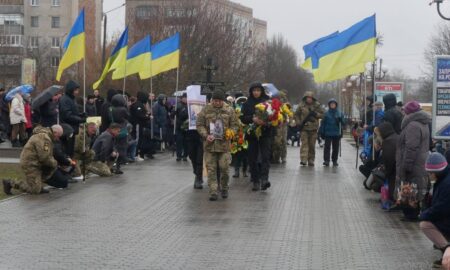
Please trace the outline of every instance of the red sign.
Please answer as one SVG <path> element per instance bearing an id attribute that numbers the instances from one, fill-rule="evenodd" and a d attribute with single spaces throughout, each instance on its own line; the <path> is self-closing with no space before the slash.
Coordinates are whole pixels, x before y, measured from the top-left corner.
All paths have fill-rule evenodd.
<path id="1" fill-rule="evenodd" d="M 377 81 L 376 86 L 376 90 L 383 91 L 402 91 L 403 89 L 403 84 L 401 83 L 378 83 Z"/>

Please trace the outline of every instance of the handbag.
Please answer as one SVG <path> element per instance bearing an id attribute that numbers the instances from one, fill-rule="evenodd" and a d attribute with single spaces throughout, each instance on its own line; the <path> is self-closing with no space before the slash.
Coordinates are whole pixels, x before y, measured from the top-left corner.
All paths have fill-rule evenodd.
<path id="1" fill-rule="evenodd" d="M 123 139 L 127 137 L 128 135 L 128 131 L 127 127 L 122 127 L 117 137 L 119 139 Z M 111 122 L 113 123 L 115 122 L 114 120 L 113 113 L 113 109 L 111 106 L 109 109 L 109 114 Z"/>

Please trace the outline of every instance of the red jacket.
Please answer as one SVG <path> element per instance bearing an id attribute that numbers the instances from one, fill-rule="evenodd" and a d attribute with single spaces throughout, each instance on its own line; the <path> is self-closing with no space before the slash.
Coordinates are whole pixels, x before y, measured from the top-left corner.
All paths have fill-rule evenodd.
<path id="1" fill-rule="evenodd" d="M 26 118 L 26 123 L 25 125 L 26 129 L 29 129 L 33 127 L 32 122 L 32 115 L 31 106 L 27 101 L 24 105 L 25 116 Z"/>

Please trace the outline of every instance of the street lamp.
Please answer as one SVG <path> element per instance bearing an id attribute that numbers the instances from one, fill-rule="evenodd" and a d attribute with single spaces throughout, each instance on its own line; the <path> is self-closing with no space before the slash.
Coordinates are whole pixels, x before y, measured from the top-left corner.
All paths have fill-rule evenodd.
<path id="1" fill-rule="evenodd" d="M 434 0 L 429 4 L 430 6 L 435 3 L 437 4 L 437 10 L 438 14 L 442 19 L 446 20 L 450 20 L 450 17 L 448 17 L 444 16 L 442 12 L 441 11 L 441 4 L 445 1 L 443 0 Z"/>

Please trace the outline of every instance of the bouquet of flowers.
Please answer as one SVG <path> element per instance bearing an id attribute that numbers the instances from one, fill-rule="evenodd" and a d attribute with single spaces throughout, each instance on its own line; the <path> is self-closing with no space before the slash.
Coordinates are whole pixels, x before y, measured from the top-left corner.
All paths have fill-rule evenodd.
<path id="1" fill-rule="evenodd" d="M 286 119 L 290 118 L 289 119 L 293 118 L 294 114 L 292 110 L 291 111 L 291 107 L 290 104 L 284 103 L 281 108 L 281 112 L 283 115 L 285 119 Z"/>
<path id="2" fill-rule="evenodd" d="M 417 184 L 410 183 L 402 181 L 399 189 L 398 190 L 398 194 L 397 205 L 402 205 L 400 206 L 406 207 L 417 208 L 418 204 L 417 196 L 418 192 Z"/>
<path id="3" fill-rule="evenodd" d="M 240 151 L 245 150 L 248 148 L 248 142 L 249 141 L 245 140 L 244 128 L 240 128 L 239 131 L 233 139 L 231 145 L 231 154 L 235 154 Z"/>
<path id="4" fill-rule="evenodd" d="M 226 129 L 225 134 L 225 138 L 227 141 L 231 141 L 235 136 L 235 131 L 231 129 Z"/>
<path id="5" fill-rule="evenodd" d="M 285 119 L 283 115 L 282 110 L 283 103 L 279 100 L 275 98 L 273 100 L 257 104 L 255 107 L 255 116 L 264 122 L 268 125 L 276 127 L 283 123 Z M 262 134 L 263 126 L 254 124 L 251 124 L 246 132 L 249 134 L 253 133 L 259 138 Z"/>

